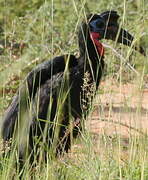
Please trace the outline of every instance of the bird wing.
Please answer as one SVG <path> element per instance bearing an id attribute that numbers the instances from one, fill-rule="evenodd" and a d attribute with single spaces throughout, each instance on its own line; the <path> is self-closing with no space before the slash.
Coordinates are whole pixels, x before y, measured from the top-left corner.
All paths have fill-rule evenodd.
<path id="1" fill-rule="evenodd" d="M 64 72 L 67 65 L 70 69 L 71 68 L 75 67 L 78 63 L 76 57 L 72 55 L 65 55 L 63 56 L 59 56 L 54 58 L 54 59 L 44 62 L 43 63 L 39 65 L 28 74 L 27 79 L 29 94 L 30 98 L 33 97 L 34 97 L 38 87 L 40 87 L 42 85 L 54 75 L 61 72 Z"/>
<path id="2" fill-rule="evenodd" d="M 61 72 L 64 72 L 66 67 L 71 68 L 76 66 L 77 64 L 77 59 L 72 55 L 62 55 L 64 56 L 59 56 L 54 58 L 54 59 L 46 61 L 42 63 L 32 70 L 27 76 L 22 85 L 19 89 L 16 96 L 14 97 L 12 102 L 9 106 L 6 112 L 3 120 L 2 129 L 2 135 L 5 141 L 11 138 L 12 137 L 15 124 L 16 121 L 18 116 L 18 112 L 21 111 L 23 114 L 28 107 L 28 102 L 30 102 L 30 100 L 34 98 L 38 88 L 44 84 L 47 80 L 51 79 L 51 77 Z M 28 97 L 29 95 L 29 99 Z M 21 110 L 20 108 L 21 106 Z"/>

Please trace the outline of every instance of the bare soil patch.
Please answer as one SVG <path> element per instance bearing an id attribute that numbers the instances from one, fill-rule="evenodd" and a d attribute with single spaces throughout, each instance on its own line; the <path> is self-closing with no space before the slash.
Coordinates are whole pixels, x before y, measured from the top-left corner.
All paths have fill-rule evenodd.
<path id="1" fill-rule="evenodd" d="M 148 129 L 148 89 L 146 88 L 141 89 L 140 87 L 135 85 L 135 83 L 119 84 L 114 83 L 113 80 L 107 80 L 109 81 L 102 82 L 100 87 L 103 87 L 103 93 L 98 95 L 96 99 L 94 108 L 92 112 L 89 117 L 89 119 L 87 123 L 87 128 L 89 128 L 90 132 L 91 132 L 95 134 L 100 134 L 104 133 L 110 136 L 115 135 L 113 134 L 118 134 L 124 137 L 128 137 L 133 133 L 137 133 L 137 131 L 140 131 L 144 133 L 147 133 Z"/>
<path id="2" fill-rule="evenodd" d="M 104 159 L 108 159 L 110 156 L 110 152 L 114 152 L 114 158 L 120 158 L 121 162 L 122 163 L 129 159 L 130 155 L 130 150 L 131 138 L 137 138 L 142 141 L 148 136 L 142 136 L 148 133 L 148 88 L 141 88 L 137 85 L 136 87 L 135 83 L 117 84 L 112 80 L 108 80 L 100 84 L 101 89 L 98 94 L 95 100 L 93 109 L 88 118 L 86 122 L 86 126 L 87 132 L 90 132 L 92 139 L 92 144 L 91 154 L 94 153 L 98 155 Z M 72 157 L 76 156 L 78 159 L 79 155 L 81 158 L 83 153 L 82 153 L 85 148 L 83 143 L 79 143 L 81 144 L 76 144 L 72 146 L 71 153 L 68 154 L 73 156 Z M 119 143 L 122 148 L 120 152 Z M 106 138 L 106 140 L 103 139 Z"/>

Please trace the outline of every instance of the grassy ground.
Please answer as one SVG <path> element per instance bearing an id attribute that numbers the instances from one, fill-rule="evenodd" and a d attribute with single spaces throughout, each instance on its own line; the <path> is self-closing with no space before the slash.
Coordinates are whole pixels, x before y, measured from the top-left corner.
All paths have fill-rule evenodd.
<path id="1" fill-rule="evenodd" d="M 77 37 L 77 31 L 79 24 L 86 13 L 93 12 L 101 12 L 105 10 L 114 9 L 121 15 L 120 20 L 122 26 L 129 30 L 135 37 L 135 43 L 139 43 L 143 45 L 147 52 L 148 40 L 148 4 L 147 0 L 124 1 L 118 0 L 93 0 L 89 1 L 81 0 L 48 0 L 35 0 L 31 1 L 27 0 L 5 0 L 0 1 L 0 53 L 0 116 L 1 118 L 6 108 L 11 101 L 13 96 L 27 73 L 35 66 L 45 60 L 50 59 L 55 56 L 68 53 L 78 54 Z M 40 164 L 33 172 L 29 170 L 27 164 L 24 179 L 29 179 L 31 173 L 34 173 L 34 179 L 73 180 L 79 179 L 94 180 L 148 180 L 148 155 L 147 150 L 148 146 L 147 137 L 141 133 L 129 133 L 125 140 L 122 138 L 120 133 L 108 134 L 105 130 L 103 133 L 95 132 L 97 136 L 88 128 L 75 143 L 71 152 L 60 159 L 52 160 L 49 159 L 49 163 L 45 164 Z M 126 47 L 121 46 L 109 41 L 102 41 L 112 47 L 106 49 L 106 54 L 105 58 L 106 66 L 106 71 L 103 78 L 103 82 L 111 78 L 120 88 L 123 84 L 130 83 L 135 84 L 139 92 L 146 90 L 148 81 L 148 63 L 146 58 Z M 18 176 L 13 167 L 13 158 L 7 159 L 1 157 L 0 172 L 0 179 L 9 179 L 14 175 L 16 180 Z M 136 105 L 137 109 L 134 116 L 135 122 L 139 117 L 142 101 L 139 100 Z M 102 95 L 109 94 L 110 85 L 106 91 L 103 87 L 104 83 L 98 93 Z M 126 100 L 122 105 L 125 110 L 131 114 Z M 23 48 L 19 48 L 11 47 L 16 43 L 21 43 Z M 128 102 L 132 102 L 131 96 L 128 96 Z M 112 104 L 109 102 L 108 108 L 112 109 Z M 98 118 L 104 118 L 101 114 Z M 5 43 L 9 41 L 11 45 Z M 116 48 L 116 53 L 112 50 Z M 148 113 L 148 109 L 146 109 L 146 114 Z M 117 119 L 119 123 L 120 117 Z M 123 58 L 119 57 L 121 54 Z"/>

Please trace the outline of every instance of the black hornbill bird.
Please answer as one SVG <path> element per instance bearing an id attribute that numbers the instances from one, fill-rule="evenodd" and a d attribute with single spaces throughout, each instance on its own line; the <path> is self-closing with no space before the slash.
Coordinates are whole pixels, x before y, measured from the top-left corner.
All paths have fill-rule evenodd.
<path id="1" fill-rule="evenodd" d="M 48 147 L 52 147 L 53 143 L 55 146 L 55 154 L 60 154 L 63 152 L 68 152 L 71 145 L 71 137 L 76 137 L 81 127 L 81 119 L 86 117 L 89 111 L 91 104 L 99 85 L 104 69 L 104 48 L 100 41 L 102 39 L 106 39 L 115 40 L 119 43 L 129 46 L 131 46 L 133 40 L 133 36 L 123 29 L 119 27 L 118 20 L 119 16 L 116 11 L 107 11 L 100 14 L 91 14 L 81 23 L 78 36 L 80 55 L 77 59 L 74 55 L 66 55 L 57 57 L 41 64 L 31 71 L 26 78 L 28 94 L 28 105 L 30 102 L 31 106 L 36 107 L 36 113 L 34 113 L 32 119 L 27 117 L 26 121 L 29 121 L 28 129 L 29 139 L 29 149 L 32 159 L 34 154 L 40 146 L 41 141 Z M 18 136 L 15 132 L 20 128 L 19 125 L 20 118 L 19 113 L 21 111 L 20 102 L 23 98 L 19 92 L 15 97 L 5 113 L 2 129 L 2 136 L 4 141 L 7 141 L 12 138 Z M 19 154 L 21 159 L 24 153 L 21 147 Z M 144 54 L 143 48 L 139 48 L 140 53 Z M 70 127 L 71 121 L 73 125 Z M 20 88 L 23 89 L 24 85 Z M 25 142 L 19 142 L 22 144 Z"/>

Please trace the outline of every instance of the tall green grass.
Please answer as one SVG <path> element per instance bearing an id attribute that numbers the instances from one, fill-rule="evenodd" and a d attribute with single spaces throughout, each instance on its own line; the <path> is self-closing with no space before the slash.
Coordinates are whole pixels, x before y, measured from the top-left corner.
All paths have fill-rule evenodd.
<path id="1" fill-rule="evenodd" d="M 106 10 L 114 9 L 121 15 L 120 19 L 121 25 L 130 31 L 135 37 L 135 43 L 144 45 L 147 53 L 148 39 L 148 5 L 147 0 L 126 1 L 114 0 L 94 0 L 90 1 L 84 0 L 55 0 L 29 1 L 19 0 L 21 1 L 2 0 L 0 3 L 0 24 L 4 31 L 0 36 L 1 40 L 13 42 L 23 42 L 27 44 L 22 53 L 18 50 L 8 48 L 2 49 L 3 52 L 0 56 L 0 118 L 4 113 L 4 111 L 10 102 L 17 89 L 28 72 L 34 67 L 45 60 L 51 59 L 58 55 L 71 53 L 78 55 L 77 34 L 77 30 L 81 21 L 88 12 L 99 13 Z M 32 174 L 33 179 L 74 180 L 78 179 L 83 180 L 128 180 L 148 180 L 148 159 L 147 146 L 148 148 L 147 136 L 136 132 L 131 134 L 127 139 L 123 139 L 119 133 L 109 136 L 106 133 L 95 136 L 86 128 L 82 133 L 80 138 L 75 141 L 71 152 L 57 160 L 52 157 L 52 153 L 47 151 L 48 155 L 47 163 L 40 161 L 36 168 L 31 169 L 27 162 L 24 170 L 23 179 L 29 179 Z M 102 41 L 112 48 L 106 48 L 106 54 L 105 58 L 106 68 L 103 80 L 112 78 L 118 84 L 120 88 L 123 83 L 130 82 L 135 83 L 141 92 L 145 84 L 148 71 L 148 65 L 147 58 L 142 56 L 130 48 L 124 47 L 113 42 L 107 41 Z M 15 163 L 16 151 L 12 151 L 10 157 L 0 157 L 0 179 L 11 179 L 12 177 L 19 178 L 19 174 L 15 169 Z M 108 92 L 103 90 L 103 87 L 100 87 L 99 94 L 111 93 L 109 88 Z M 130 112 L 126 104 L 123 105 L 125 109 Z M 141 111 L 139 101 L 137 111 Z M 110 110 L 113 106 L 109 104 Z M 129 128 L 129 131 L 134 131 Z M 123 125 L 119 123 L 119 126 Z"/>

